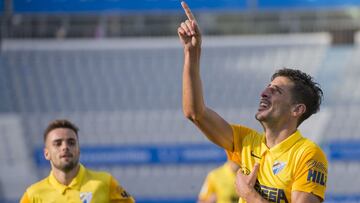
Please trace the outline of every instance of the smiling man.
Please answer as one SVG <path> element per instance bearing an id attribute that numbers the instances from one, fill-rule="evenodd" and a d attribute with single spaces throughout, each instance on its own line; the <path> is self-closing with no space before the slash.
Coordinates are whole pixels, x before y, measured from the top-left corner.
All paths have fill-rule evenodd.
<path id="1" fill-rule="evenodd" d="M 240 197 L 239 202 L 269 202 L 286 203 L 290 202 L 299 203 L 315 203 L 324 201 L 326 186 L 328 164 L 324 153 L 317 145 L 302 136 L 297 127 L 306 119 L 319 110 L 323 94 L 319 86 L 309 75 L 298 70 L 290 69 L 281 69 L 272 76 L 270 83 L 261 94 L 258 110 L 255 116 L 265 130 L 262 134 L 242 125 L 230 124 L 215 112 L 206 106 L 203 98 L 202 85 L 200 76 L 201 34 L 195 18 L 186 3 L 182 1 L 182 6 L 188 19 L 180 24 L 178 28 L 178 35 L 184 48 L 183 85 L 183 114 L 194 123 L 206 136 L 210 140 L 226 150 L 231 160 L 237 162 L 240 166 L 241 172 L 237 173 L 236 186 L 237 193 Z"/>
<path id="2" fill-rule="evenodd" d="M 49 202 L 54 203 L 75 202 L 90 203 L 133 203 L 134 199 L 127 193 L 109 173 L 90 170 L 79 163 L 80 152 L 78 134 L 78 129 L 74 124 L 67 120 L 55 120 L 49 124 L 44 133 L 44 140 L 45 144 L 44 153 L 45 158 L 49 161 L 52 169 L 50 175 L 46 178 L 34 184 L 28 188 L 21 199 L 21 203 L 45 203 Z"/>

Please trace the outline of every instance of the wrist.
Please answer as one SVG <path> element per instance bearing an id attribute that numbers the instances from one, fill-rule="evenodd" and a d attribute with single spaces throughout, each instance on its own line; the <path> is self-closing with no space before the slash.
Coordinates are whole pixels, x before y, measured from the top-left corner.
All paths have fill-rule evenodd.
<path id="1" fill-rule="evenodd" d="M 264 200 L 258 192 L 253 188 L 249 188 L 249 190 L 245 192 L 245 198 L 243 198 L 247 201 L 245 202 L 265 202 L 262 200 Z"/>
<path id="2" fill-rule="evenodd" d="M 192 46 L 185 46 L 184 49 L 184 53 L 196 54 L 201 52 L 201 46 L 194 46 L 196 47 Z"/>
<path id="3" fill-rule="evenodd" d="M 186 46 L 184 49 L 184 55 L 185 57 L 189 57 L 191 59 L 200 59 L 201 52 L 201 48 L 199 47 L 195 48 L 195 47 L 188 48 Z"/>

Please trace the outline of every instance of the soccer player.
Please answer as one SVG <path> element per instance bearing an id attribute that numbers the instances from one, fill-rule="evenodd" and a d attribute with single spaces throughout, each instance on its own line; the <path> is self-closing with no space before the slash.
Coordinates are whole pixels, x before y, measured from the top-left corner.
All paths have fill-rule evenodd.
<path id="1" fill-rule="evenodd" d="M 198 24 L 186 3 L 181 2 L 188 19 L 179 26 L 177 32 L 184 49 L 183 86 L 183 114 L 194 123 L 211 141 L 228 151 L 231 160 L 237 162 L 240 166 L 242 173 L 238 173 L 236 181 L 236 190 L 240 197 L 238 202 L 276 202 L 315 203 L 323 201 L 326 188 L 328 166 L 326 157 L 322 150 L 315 144 L 302 136 L 297 127 L 306 119 L 319 110 L 323 94 L 318 84 L 314 82 L 312 77 L 298 70 L 288 69 L 282 69 L 274 73 L 269 84 L 260 95 L 259 107 L 255 117 L 263 127 L 265 133 L 259 133 L 245 126 L 230 124 L 219 115 L 204 104 L 200 74 L 201 36 Z"/>
<path id="2" fill-rule="evenodd" d="M 40 202 L 44 203 L 48 202 L 59 203 L 69 202 L 96 203 L 132 203 L 136 201 L 129 195 L 109 173 L 90 170 L 79 163 L 80 150 L 79 146 L 78 129 L 74 124 L 67 120 L 55 120 L 49 124 L 44 133 L 44 140 L 45 144 L 44 153 L 45 158 L 50 161 L 51 167 L 51 171 L 48 177 L 30 186 L 26 191 L 21 199 L 21 203 L 36 203 Z"/>
<path id="3" fill-rule="evenodd" d="M 199 194 L 198 199 L 198 203 L 236 203 L 239 198 L 235 190 L 235 184 L 234 186 L 236 175 L 237 170 L 238 171 L 239 167 L 234 161 L 228 160 L 221 166 L 210 171 L 207 176 Z"/>

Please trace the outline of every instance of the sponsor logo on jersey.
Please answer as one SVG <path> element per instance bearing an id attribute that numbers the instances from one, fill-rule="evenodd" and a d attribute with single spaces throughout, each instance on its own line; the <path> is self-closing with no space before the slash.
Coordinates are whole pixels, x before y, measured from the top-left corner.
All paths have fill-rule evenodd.
<path id="1" fill-rule="evenodd" d="M 80 199 L 82 202 L 83 203 L 90 203 L 92 198 L 92 192 L 80 192 Z"/>
<path id="2" fill-rule="evenodd" d="M 131 196 L 128 192 L 124 190 L 124 191 L 121 192 L 121 196 L 124 198 L 130 198 Z"/>
<path id="3" fill-rule="evenodd" d="M 277 161 L 273 164 L 272 170 L 274 175 L 276 175 L 285 167 L 286 163 L 285 162 L 281 162 Z"/>
<path id="4" fill-rule="evenodd" d="M 285 193 L 283 189 L 275 188 L 270 187 L 262 185 L 257 181 L 254 187 L 255 189 L 262 197 L 270 202 L 282 203 L 283 202 L 288 203 Z"/>
<path id="5" fill-rule="evenodd" d="M 308 169 L 312 169 L 323 172 L 323 173 L 327 173 L 327 167 L 322 162 L 312 159 L 308 161 L 307 160 L 306 166 L 307 164 Z"/>
<path id="6" fill-rule="evenodd" d="M 119 193 L 120 194 L 122 198 L 130 198 L 131 196 L 128 192 L 123 189 L 118 185 L 116 189 L 117 193 Z"/>
<path id="7" fill-rule="evenodd" d="M 326 186 L 327 177 L 324 173 L 313 169 L 309 169 L 308 172 L 307 181 L 310 182 L 310 181 L 321 185 L 324 186 Z"/>

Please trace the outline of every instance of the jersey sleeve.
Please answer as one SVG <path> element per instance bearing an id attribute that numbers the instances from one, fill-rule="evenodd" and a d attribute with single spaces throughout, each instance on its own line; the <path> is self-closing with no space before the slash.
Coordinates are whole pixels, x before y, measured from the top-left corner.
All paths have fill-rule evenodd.
<path id="1" fill-rule="evenodd" d="M 201 188 L 200 192 L 198 196 L 198 199 L 201 201 L 206 201 L 210 199 L 214 194 L 215 196 L 215 188 L 211 175 L 211 171 L 207 176 Z"/>
<path id="2" fill-rule="evenodd" d="M 299 191 L 311 193 L 319 197 L 323 200 L 325 195 L 326 185 L 328 173 L 328 163 L 325 155 L 322 150 L 318 147 L 313 147 L 315 148 L 305 150 L 305 152 L 300 161 L 298 169 L 295 174 L 294 182 L 292 187 L 292 191 Z"/>
<path id="3" fill-rule="evenodd" d="M 110 198 L 109 198 L 111 203 L 135 203 L 135 201 L 131 195 L 123 188 L 121 186 L 113 177 L 111 177 L 110 184 L 110 190 L 109 194 Z"/>
<path id="4" fill-rule="evenodd" d="M 22 197 L 20 201 L 20 203 L 30 203 L 29 197 L 28 196 L 26 192 L 25 192 Z"/>
<path id="5" fill-rule="evenodd" d="M 253 135 L 258 133 L 254 130 L 246 127 L 244 126 L 231 124 L 233 125 L 231 125 L 233 133 L 234 146 L 233 151 L 229 151 L 229 150 L 226 151 L 227 157 L 228 159 L 233 161 L 239 164 L 241 164 L 241 153 L 243 146 L 243 142 L 245 137 Z"/>

